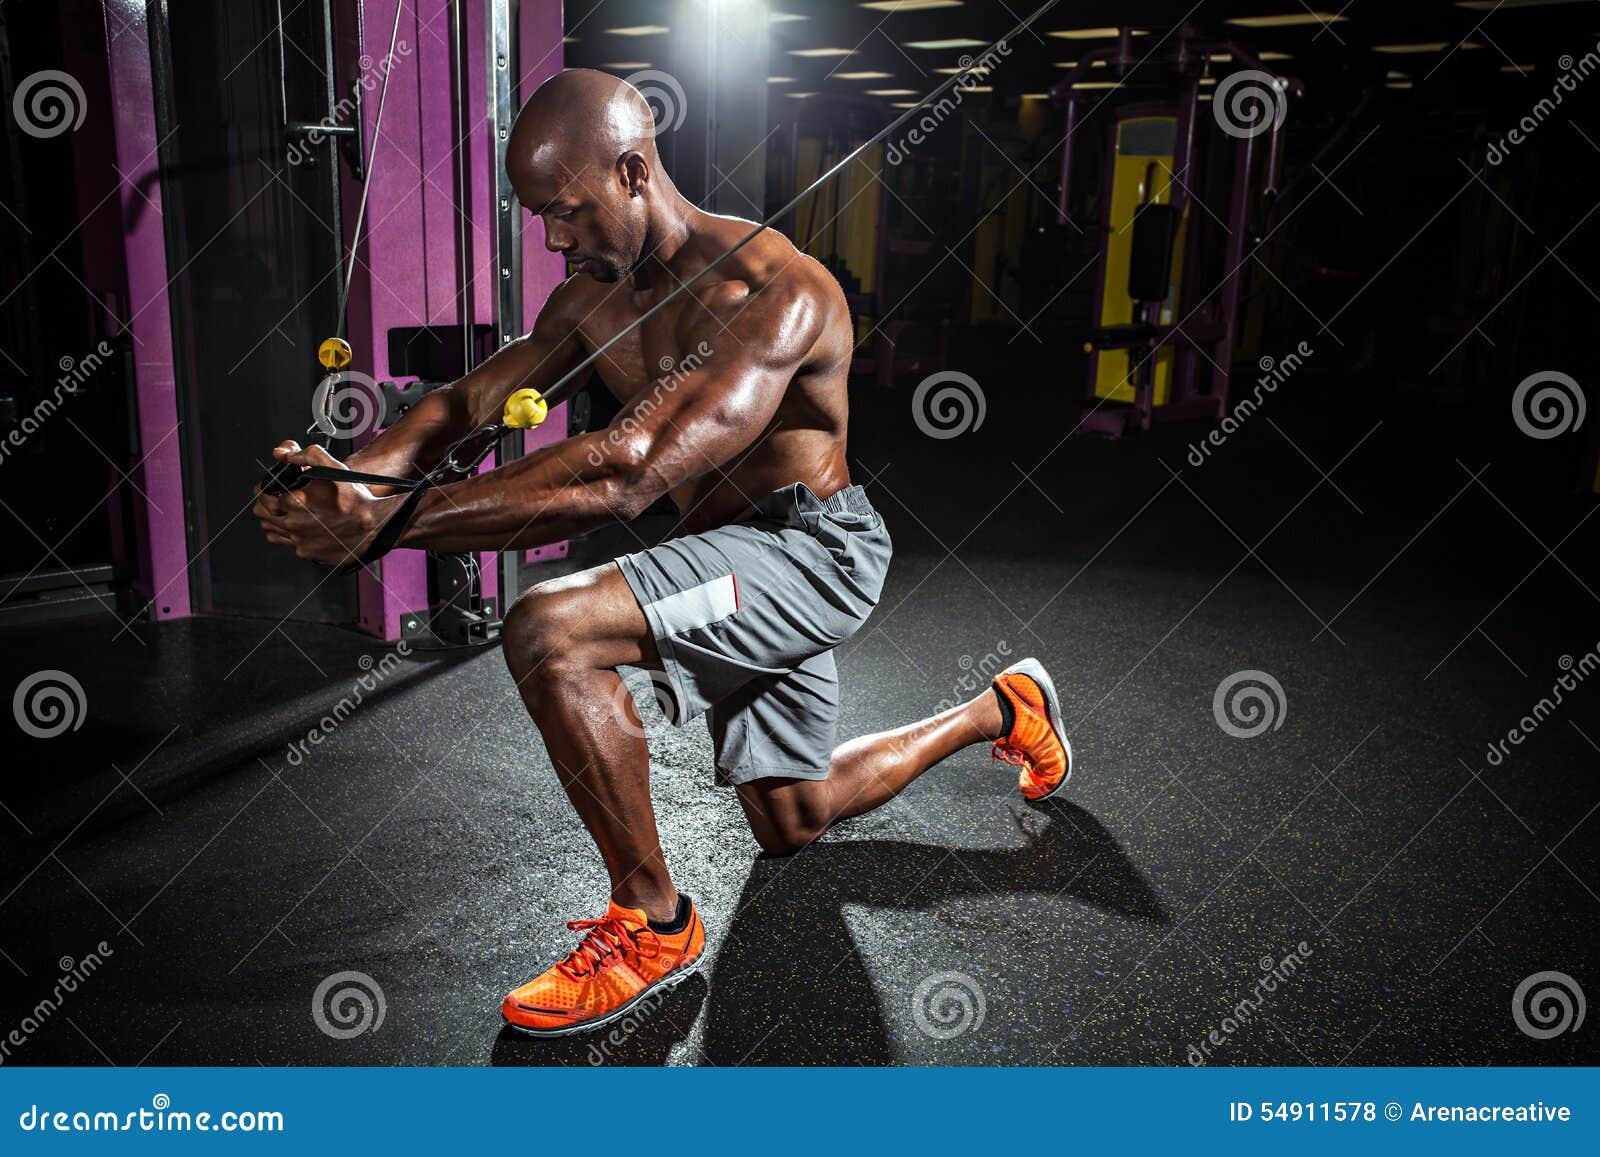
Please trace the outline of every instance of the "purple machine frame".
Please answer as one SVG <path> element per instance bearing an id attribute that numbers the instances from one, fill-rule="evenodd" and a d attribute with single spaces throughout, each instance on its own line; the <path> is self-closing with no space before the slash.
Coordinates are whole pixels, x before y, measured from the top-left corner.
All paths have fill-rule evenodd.
<path id="1" fill-rule="evenodd" d="M 362 101 L 362 129 L 373 172 L 348 309 L 355 366 L 379 381 L 396 380 L 388 364 L 387 332 L 394 327 L 419 326 L 461 327 L 461 302 L 469 299 L 472 323 L 525 333 L 565 271 L 560 257 L 544 250 L 542 222 L 528 215 L 522 223 L 521 316 L 501 327 L 497 311 L 499 270 L 493 235 L 494 197 L 492 121 L 486 114 L 489 98 L 487 4 L 463 0 L 466 129 L 462 183 L 457 182 L 450 0 L 404 0 L 399 39 L 410 44 L 391 64 L 381 142 L 372 143 L 378 100 Z M 426 554 L 400 550 L 359 575 L 359 625 L 383 638 L 400 638 L 407 615 L 429 607 Z M 561 0 L 522 0 L 513 4 L 522 95 L 563 67 Z M 341 29 L 339 54 L 346 70 L 363 57 L 383 61 L 398 0 L 367 0 L 364 27 Z M 543 426 L 524 435 L 527 450 L 565 438 L 566 408 L 555 408 Z M 502 588 L 495 554 L 480 555 L 483 597 L 498 598 Z M 360 197 L 360 185 L 346 172 L 342 201 L 349 237 Z M 470 222 L 466 293 L 463 289 L 457 223 L 463 217 Z M 524 552 L 528 562 L 565 556 L 566 542 Z M 467 204 L 457 204 L 464 184 Z"/>
<path id="2" fill-rule="evenodd" d="M 134 489 L 137 589 L 158 621 L 191 614 L 182 445 L 178 435 L 178 409 L 168 265 L 159 173 L 158 133 L 146 7 L 142 0 L 104 0 L 98 15 L 103 22 L 104 55 L 89 56 L 87 40 L 70 32 L 69 22 L 93 16 L 86 5 L 63 5 L 61 17 L 69 67 L 98 93 L 102 91 L 97 71 L 104 68 L 106 105 L 113 113 L 104 135 L 75 141 L 75 162 L 84 235 L 85 272 L 92 294 L 105 305 L 108 327 L 119 329 L 131 339 L 134 348 L 135 414 L 141 455 L 127 481 Z M 108 170 L 100 147 L 109 148 L 115 165 Z"/>
<path id="3" fill-rule="evenodd" d="M 1153 388 L 1137 388 L 1134 406 L 1095 405 L 1082 421 L 1081 428 L 1117 436 L 1131 429 L 1147 430 L 1154 421 L 1201 417 L 1219 419 L 1226 414 L 1233 352 L 1236 341 L 1247 228 L 1251 216 L 1253 179 L 1265 136 L 1261 191 L 1269 206 L 1281 188 L 1282 133 L 1277 125 L 1258 135 L 1236 139 L 1223 262 L 1226 274 L 1216 290 L 1196 284 L 1198 230 L 1188 230 L 1179 308 L 1202 292 L 1202 301 L 1171 326 L 1160 326 L 1147 358 L 1169 342 L 1175 350 L 1172 400 L 1158 407 L 1152 405 Z M 1066 111 L 1057 211 L 1058 223 L 1069 223 L 1073 168 L 1073 136 L 1080 126 L 1080 95 L 1073 87 L 1101 62 L 1100 76 L 1126 73 L 1139 66 L 1170 67 L 1184 79 L 1178 102 L 1118 107 L 1118 116 L 1177 112 L 1177 144 L 1172 166 L 1177 174 L 1187 172 L 1195 155 L 1201 75 L 1211 57 L 1226 55 L 1252 69 L 1276 76 L 1246 49 L 1234 43 L 1200 40 L 1188 26 L 1179 31 L 1174 48 L 1155 61 L 1134 53 L 1131 27 L 1122 27 L 1116 46 L 1088 51 L 1050 91 L 1053 102 Z M 1209 394 L 1199 393 L 1197 352 L 1206 348 L 1214 370 Z M 1101 314 L 1106 249 L 1102 239 L 1093 307 L 1096 325 Z M 1182 214 L 1194 198 L 1183 181 L 1172 182 L 1171 204 Z M 1111 168 L 1108 164 L 1100 203 L 1109 213 Z M 1303 96 L 1303 86 L 1293 78 L 1281 78 L 1289 95 Z"/>
<path id="4" fill-rule="evenodd" d="M 495 175 L 489 118 L 469 111 L 487 109 L 488 9 L 510 12 L 522 95 L 563 67 L 561 0 L 461 0 L 466 64 L 465 205 L 455 175 L 450 0 L 405 0 L 399 38 L 409 44 L 392 65 L 380 143 L 373 140 L 378 100 L 361 101 L 363 152 L 374 171 L 348 306 L 355 369 L 388 381 L 387 331 L 394 326 L 461 326 L 461 302 L 470 297 L 471 322 L 524 334 L 565 271 L 560 257 L 544 250 L 542 224 L 530 216 L 521 221 L 520 316 L 502 319 L 492 229 Z M 116 167 L 122 178 L 114 190 L 122 224 L 120 249 L 96 257 L 110 314 L 133 340 L 141 459 L 135 472 L 139 586 L 157 620 L 191 614 L 186 534 L 184 475 L 180 441 L 167 256 L 162 213 L 150 39 L 144 0 L 104 0 L 106 59 Z M 359 578 L 359 624 L 380 637 L 400 638 L 405 614 L 429 607 L 426 555 L 401 550 Z M 338 26 L 342 79 L 347 91 L 360 57 L 383 61 L 398 0 L 366 0 L 363 27 Z M 542 428 L 524 434 L 525 450 L 565 438 L 566 407 L 557 407 Z M 347 171 L 342 199 L 345 237 L 352 235 L 360 188 Z M 493 554 L 482 557 L 483 597 L 496 598 L 503 588 Z M 564 542 L 524 552 L 527 562 L 565 556 Z M 467 261 L 458 251 L 458 218 L 470 221 Z M 518 272 L 507 262 L 506 278 Z"/>

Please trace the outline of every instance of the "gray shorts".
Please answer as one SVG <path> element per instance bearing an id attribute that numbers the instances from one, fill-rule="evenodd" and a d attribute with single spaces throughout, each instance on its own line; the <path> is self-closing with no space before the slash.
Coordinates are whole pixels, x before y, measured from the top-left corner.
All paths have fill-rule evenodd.
<path id="1" fill-rule="evenodd" d="M 883 522 L 860 486 L 850 486 L 821 501 L 804 483 L 795 483 L 760 498 L 742 520 L 698 534 L 675 538 L 616 560 L 652 630 L 665 669 L 667 719 L 677 727 L 705 712 L 715 748 L 718 783 L 735 785 L 766 777 L 824 779 L 828 772 L 838 716 L 838 680 L 832 649 L 858 630 L 879 600 L 893 546 Z"/>

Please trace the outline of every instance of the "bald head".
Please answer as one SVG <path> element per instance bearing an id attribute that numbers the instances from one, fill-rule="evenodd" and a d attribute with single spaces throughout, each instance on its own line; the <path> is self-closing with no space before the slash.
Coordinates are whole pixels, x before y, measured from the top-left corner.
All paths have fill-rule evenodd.
<path id="1" fill-rule="evenodd" d="M 632 85 L 607 73 L 575 68 L 558 74 L 541 84 L 519 112 L 508 147 L 508 167 L 522 165 L 536 171 L 566 167 L 569 177 L 589 166 L 608 171 L 628 152 L 639 152 L 653 168 L 657 162 L 654 139 L 654 118 L 646 101 Z"/>
<path id="2" fill-rule="evenodd" d="M 507 145 L 507 172 L 520 200 L 529 210 L 544 217 L 547 247 L 565 253 L 574 270 L 609 281 L 624 275 L 644 249 L 650 197 L 676 196 L 661 167 L 655 145 L 655 119 L 647 102 L 631 84 L 603 72 L 573 68 L 542 83 L 520 110 Z"/>

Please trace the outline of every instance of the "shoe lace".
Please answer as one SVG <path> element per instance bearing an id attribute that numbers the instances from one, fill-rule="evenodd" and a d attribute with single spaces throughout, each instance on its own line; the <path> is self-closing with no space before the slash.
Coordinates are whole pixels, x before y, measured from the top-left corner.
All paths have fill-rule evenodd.
<path id="1" fill-rule="evenodd" d="M 610 915 L 597 919 L 569 921 L 567 925 L 570 931 L 587 933 L 576 949 L 557 966 L 573 979 L 592 975 L 608 963 L 619 958 L 623 951 L 630 951 L 646 958 L 652 958 L 660 953 L 660 938 L 650 928 L 627 924 L 619 916 Z"/>
<path id="2" fill-rule="evenodd" d="M 1003 740 L 993 741 L 991 748 L 991 762 L 1001 760 L 1013 765 L 1025 767 L 1032 771 L 1032 762 L 1022 749 Z"/>

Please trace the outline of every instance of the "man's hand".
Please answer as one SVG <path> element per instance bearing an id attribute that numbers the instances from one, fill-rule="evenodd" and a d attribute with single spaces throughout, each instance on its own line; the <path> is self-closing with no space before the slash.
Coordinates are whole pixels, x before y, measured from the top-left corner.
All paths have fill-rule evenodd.
<path id="1" fill-rule="evenodd" d="M 381 524 L 383 503 L 364 484 L 315 481 L 288 493 L 277 495 L 258 492 L 252 510 L 270 543 L 292 547 L 298 557 L 336 567 L 359 559 Z M 295 441 L 286 441 L 273 449 L 274 459 L 301 467 L 318 466 L 343 470 L 348 468 L 317 445 L 302 449 Z"/>

